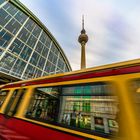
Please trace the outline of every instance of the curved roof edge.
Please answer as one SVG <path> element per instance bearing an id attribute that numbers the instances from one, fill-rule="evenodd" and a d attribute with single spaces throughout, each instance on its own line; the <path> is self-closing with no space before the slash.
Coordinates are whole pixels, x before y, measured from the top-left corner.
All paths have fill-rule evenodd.
<path id="1" fill-rule="evenodd" d="M 70 64 L 66 56 L 66 55 L 61 47 L 55 38 L 45 25 L 34 15 L 31 11 L 18 0 L 6 0 L 10 2 L 20 9 L 27 15 L 35 22 L 39 25 L 37 26 L 40 26 L 47 34 L 52 40 L 57 47 L 60 52 L 62 55 L 64 59 L 64 61 L 67 63 L 65 63 L 70 70 L 72 71 L 71 65 Z"/>

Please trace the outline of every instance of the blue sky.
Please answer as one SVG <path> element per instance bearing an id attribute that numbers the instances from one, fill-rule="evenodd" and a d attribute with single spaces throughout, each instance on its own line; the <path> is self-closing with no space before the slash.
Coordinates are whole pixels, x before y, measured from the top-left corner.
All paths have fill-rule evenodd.
<path id="1" fill-rule="evenodd" d="M 80 69 L 80 51 L 81 47 L 77 40 L 81 30 L 81 18 L 83 13 L 85 17 L 85 28 L 89 38 L 86 48 L 86 53 L 87 67 L 91 67 L 123 61 L 140 58 L 140 38 L 139 40 L 140 34 L 140 15 L 139 17 L 140 9 L 140 0 L 20 0 L 23 4 L 33 12 L 49 30 L 55 37 L 64 51 L 71 65 L 73 70 Z"/>

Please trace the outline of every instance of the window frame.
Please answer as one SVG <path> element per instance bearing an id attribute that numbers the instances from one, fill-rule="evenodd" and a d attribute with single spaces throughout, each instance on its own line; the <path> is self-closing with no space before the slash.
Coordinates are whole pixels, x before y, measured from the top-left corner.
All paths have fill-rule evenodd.
<path id="1" fill-rule="evenodd" d="M 4 100 L 2 101 L 2 103 L 0 103 L 0 110 L 2 107 L 7 97 L 7 98 L 10 92 L 10 90 L 0 90 L 0 95 L 2 92 L 7 92 L 6 96 L 5 96 Z M 1 101 L 0 102 L 1 102 Z"/>

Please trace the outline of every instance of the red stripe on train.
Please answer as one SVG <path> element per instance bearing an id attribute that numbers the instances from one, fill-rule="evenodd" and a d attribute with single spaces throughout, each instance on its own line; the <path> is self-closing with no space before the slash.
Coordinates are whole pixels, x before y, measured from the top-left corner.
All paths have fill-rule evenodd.
<path id="1" fill-rule="evenodd" d="M 98 71 L 93 71 L 93 72 L 91 71 L 86 73 L 86 72 L 70 75 L 58 77 L 51 78 L 47 79 L 46 77 L 46 79 L 42 79 L 31 82 L 25 82 L 23 81 L 22 83 L 16 84 L 7 85 L 3 88 L 21 87 L 19 86 L 26 85 L 24 86 L 33 85 L 39 84 L 54 83 L 63 81 L 78 80 L 90 78 L 101 77 L 108 76 L 119 75 L 124 74 L 135 73 L 140 72 L 140 66 L 133 66 L 131 67 L 119 68 L 109 69 Z"/>
<path id="2" fill-rule="evenodd" d="M 18 137 L 19 134 L 19 136 L 23 136 L 29 138 L 31 140 L 83 140 L 86 138 L 83 138 L 76 136 L 65 133 L 52 129 L 48 128 L 35 124 L 22 120 L 16 119 L 17 118 L 12 118 L 6 119 L 5 117 L 5 121 L 0 121 L 0 126 L 3 126 L 8 129 L 6 130 L 11 130 L 16 133 Z M 1 114 L 0 116 L 0 120 L 3 120 L 4 118 L 4 116 L 3 118 Z M 13 137 L 9 140 L 15 140 L 13 135 Z M 0 136 L 2 135 L 1 133 Z M 7 136 L 8 138 L 8 133 Z M 9 135 L 11 135 L 10 133 Z M 15 136 L 16 138 L 16 135 Z"/>

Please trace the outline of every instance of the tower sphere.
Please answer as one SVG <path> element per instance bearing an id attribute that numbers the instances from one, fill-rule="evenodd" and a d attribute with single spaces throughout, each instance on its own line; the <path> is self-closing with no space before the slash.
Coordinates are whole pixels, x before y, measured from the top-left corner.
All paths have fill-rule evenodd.
<path id="1" fill-rule="evenodd" d="M 83 43 L 81 42 L 87 43 L 88 39 L 88 35 L 87 37 L 86 33 L 84 29 L 81 31 L 81 33 L 78 39 L 79 43 Z"/>

